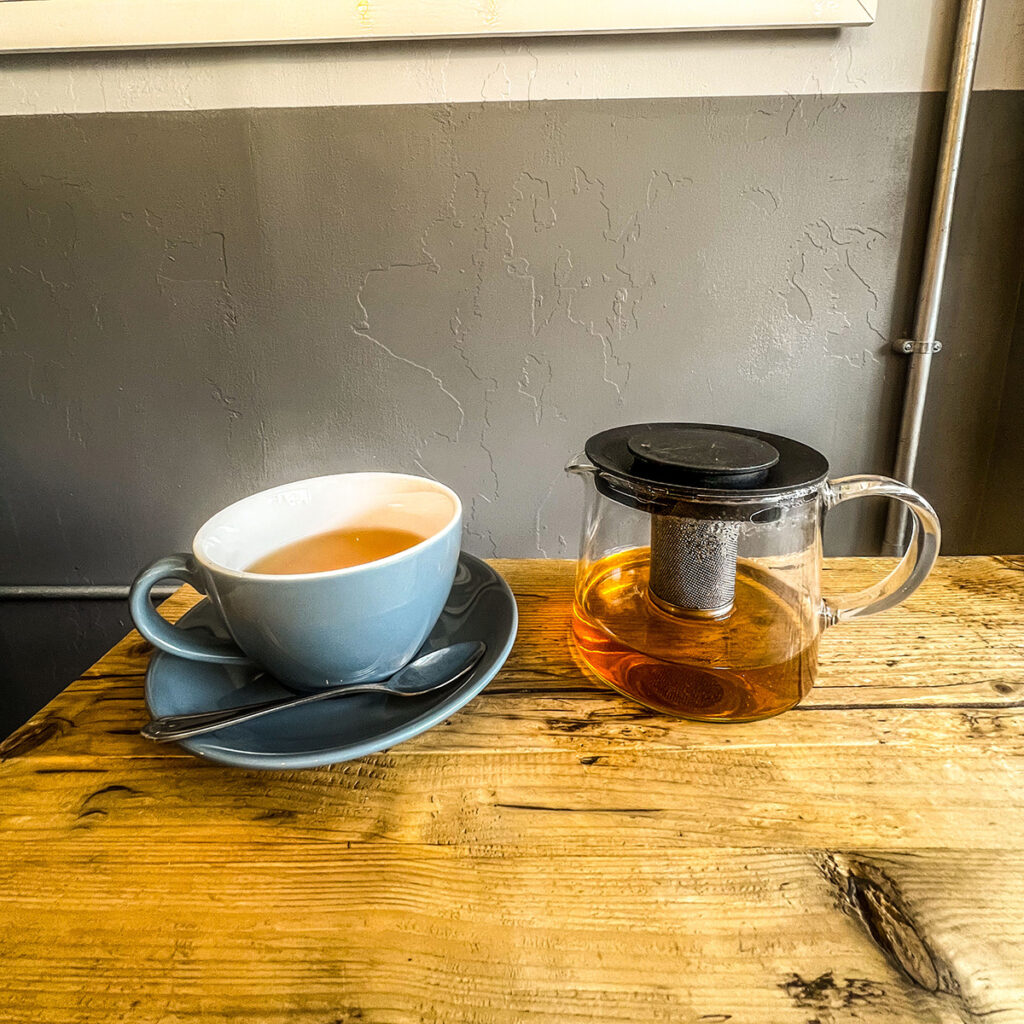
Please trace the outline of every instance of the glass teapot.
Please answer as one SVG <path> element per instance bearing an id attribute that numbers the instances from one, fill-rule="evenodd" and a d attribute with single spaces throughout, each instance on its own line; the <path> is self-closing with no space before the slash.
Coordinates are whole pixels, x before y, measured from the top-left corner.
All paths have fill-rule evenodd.
<path id="1" fill-rule="evenodd" d="M 883 476 L 854 476 L 828 481 L 828 463 L 821 453 L 792 439 L 751 429 L 690 423 L 651 423 L 622 426 L 594 435 L 565 469 L 584 478 L 587 493 L 575 589 L 573 632 L 578 651 L 590 669 L 621 693 L 655 710 L 696 720 L 743 722 L 772 716 L 795 706 L 811 688 L 816 677 L 819 640 L 824 627 L 896 606 L 917 588 L 932 569 L 939 550 L 940 528 L 934 509 L 911 488 Z M 895 498 L 911 508 L 912 533 L 907 553 L 887 578 L 859 593 L 824 598 L 821 592 L 821 531 L 824 513 L 842 501 L 870 494 Z"/>

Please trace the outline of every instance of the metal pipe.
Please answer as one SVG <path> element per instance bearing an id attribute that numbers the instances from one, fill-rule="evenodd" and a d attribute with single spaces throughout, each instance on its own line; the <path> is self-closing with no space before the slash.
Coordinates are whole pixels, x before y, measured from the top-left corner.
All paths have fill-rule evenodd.
<path id="1" fill-rule="evenodd" d="M 1 585 L 0 590 L 0 600 L 127 600 L 129 593 L 129 585 Z M 156 597 L 166 597 L 176 592 L 178 586 L 156 586 L 150 592 Z"/>
<path id="2" fill-rule="evenodd" d="M 939 347 L 936 332 L 955 195 L 969 102 L 976 63 L 985 0 L 962 0 L 951 69 L 945 117 L 916 312 L 913 338 L 898 343 L 898 350 L 911 353 L 893 476 L 908 485 L 912 484 L 915 471 L 932 357 Z M 883 552 L 892 555 L 902 553 L 906 529 L 906 506 L 890 502 Z"/>

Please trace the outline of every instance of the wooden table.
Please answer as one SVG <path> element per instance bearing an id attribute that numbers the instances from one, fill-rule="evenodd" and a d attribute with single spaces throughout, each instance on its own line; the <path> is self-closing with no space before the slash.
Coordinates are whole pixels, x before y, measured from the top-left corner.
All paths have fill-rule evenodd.
<path id="1" fill-rule="evenodd" d="M 288 1024 L 655 1021 L 750 1024 L 925 1021 L 1006 1024 L 1024 1019 L 1024 558 L 947 558 L 909 603 L 883 616 L 830 630 L 823 641 L 821 682 L 800 709 L 756 725 L 707 726 L 650 715 L 582 676 L 566 643 L 573 567 L 567 562 L 498 562 L 520 601 L 520 637 L 507 667 L 479 698 L 441 727 L 378 756 L 321 770 L 265 773 L 227 769 L 143 740 L 142 681 L 149 650 L 134 632 L 0 748 L 0 1020 L 16 1022 L 270 1022 Z M 828 589 L 848 590 L 880 574 L 880 563 L 850 559 L 829 565 Z M 181 591 L 166 606 L 174 618 L 197 599 Z"/>

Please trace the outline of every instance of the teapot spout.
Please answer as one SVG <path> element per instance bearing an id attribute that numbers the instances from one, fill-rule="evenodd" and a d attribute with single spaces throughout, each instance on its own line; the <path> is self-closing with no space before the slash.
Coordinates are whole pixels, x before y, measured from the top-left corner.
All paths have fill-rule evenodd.
<path id="1" fill-rule="evenodd" d="M 585 452 L 579 452 L 570 459 L 565 467 L 565 473 L 570 474 L 584 476 L 590 475 L 596 473 L 596 468 L 588 460 Z"/>

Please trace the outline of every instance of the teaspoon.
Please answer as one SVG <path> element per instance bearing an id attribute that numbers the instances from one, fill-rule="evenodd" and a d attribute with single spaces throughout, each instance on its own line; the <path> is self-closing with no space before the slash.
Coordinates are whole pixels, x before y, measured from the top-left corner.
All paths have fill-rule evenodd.
<path id="1" fill-rule="evenodd" d="M 283 710 L 354 693 L 378 692 L 400 696 L 416 696 L 447 686 L 464 675 L 477 664 L 487 650 L 483 642 L 464 642 L 439 649 L 420 656 L 387 679 L 375 682 L 336 686 L 298 697 L 252 704 L 221 710 L 159 717 L 148 723 L 141 731 L 142 736 L 159 742 L 175 741 L 211 732 Z"/>

